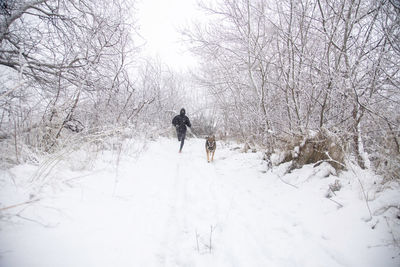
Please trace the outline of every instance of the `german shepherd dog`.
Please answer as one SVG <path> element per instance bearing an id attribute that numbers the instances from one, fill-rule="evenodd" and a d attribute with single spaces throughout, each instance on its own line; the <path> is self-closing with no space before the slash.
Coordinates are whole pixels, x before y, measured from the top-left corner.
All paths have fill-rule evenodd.
<path id="1" fill-rule="evenodd" d="M 213 161 L 214 156 L 216 148 L 216 144 L 215 137 L 214 135 L 212 136 L 208 136 L 206 137 L 206 141 L 205 145 L 207 156 L 207 161 L 210 162 L 210 154 L 211 156 L 211 161 Z"/>

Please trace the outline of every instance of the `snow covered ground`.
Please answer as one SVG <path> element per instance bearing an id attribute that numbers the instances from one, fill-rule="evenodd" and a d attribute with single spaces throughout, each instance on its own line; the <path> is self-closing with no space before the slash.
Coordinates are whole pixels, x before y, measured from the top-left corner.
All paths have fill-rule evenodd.
<path id="1" fill-rule="evenodd" d="M 399 246 L 394 239 L 399 236 L 399 222 L 392 208 L 385 211 L 384 207 L 400 203 L 399 188 L 394 185 L 383 192 L 376 192 L 380 180 L 367 171 L 353 170 L 343 172 L 337 177 L 329 166 L 323 164 L 318 167 L 307 166 L 286 174 L 287 164 L 268 170 L 261 153 L 242 153 L 233 146 L 219 142 L 214 163 L 206 163 L 203 139 L 187 139 L 182 155 L 178 153 L 178 141 L 168 139 L 161 139 L 150 143 L 138 157 L 122 155 L 117 166 L 110 152 L 103 152 L 94 163 L 85 159 L 84 153 L 75 153 L 66 161 L 60 161 L 53 168 L 50 161 L 47 169 L 38 175 L 38 166 L 21 165 L 0 174 L 0 216 L 0 266 L 4 267 L 173 266 L 361 266 L 400 266 Z M 332 195 L 332 200 L 325 197 L 329 187 L 337 179 L 343 187 Z M 371 220 L 356 173 L 363 184 L 364 190 L 370 200 L 369 207 L 374 215 Z M 31 203 L 3 209 L 30 200 Z M 94 166 L 87 169 L 82 162 Z"/>

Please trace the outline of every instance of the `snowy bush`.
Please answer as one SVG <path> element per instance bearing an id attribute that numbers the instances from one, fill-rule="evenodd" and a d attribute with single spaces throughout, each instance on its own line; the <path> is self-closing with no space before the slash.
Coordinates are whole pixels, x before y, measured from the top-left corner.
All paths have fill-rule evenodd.
<path id="1" fill-rule="evenodd" d="M 320 164 L 323 162 L 327 162 L 333 166 L 336 170 L 340 170 L 344 168 L 345 147 L 343 141 L 334 134 L 325 129 L 321 129 L 315 133 L 311 133 L 307 136 L 302 138 L 303 139 L 297 138 L 289 139 L 286 143 L 282 143 L 275 153 L 270 154 L 269 159 L 267 154 L 266 158 L 275 166 L 286 162 L 292 162 L 292 169 L 301 167 L 307 164 Z"/>
<path id="2" fill-rule="evenodd" d="M 294 165 L 296 168 L 302 166 L 306 164 L 315 163 L 327 162 L 331 164 L 335 169 L 343 169 L 344 157 L 345 153 L 344 148 L 343 141 L 342 141 L 334 135 L 325 129 L 321 129 L 315 136 L 305 138 L 303 142 L 299 146 L 298 152 L 293 157 Z"/>

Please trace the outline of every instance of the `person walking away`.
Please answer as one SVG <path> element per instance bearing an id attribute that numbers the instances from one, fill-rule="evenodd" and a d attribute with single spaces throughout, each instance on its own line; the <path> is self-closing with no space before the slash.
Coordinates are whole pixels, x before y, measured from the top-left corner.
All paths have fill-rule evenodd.
<path id="1" fill-rule="evenodd" d="M 182 143 L 180 143 L 180 148 L 179 153 L 181 153 L 183 147 L 186 134 L 187 128 L 186 126 L 191 127 L 191 124 L 189 118 L 184 114 L 186 113 L 184 108 L 183 107 L 180 111 L 180 114 L 175 116 L 172 121 L 172 123 L 175 127 L 177 132 L 178 141 Z"/>

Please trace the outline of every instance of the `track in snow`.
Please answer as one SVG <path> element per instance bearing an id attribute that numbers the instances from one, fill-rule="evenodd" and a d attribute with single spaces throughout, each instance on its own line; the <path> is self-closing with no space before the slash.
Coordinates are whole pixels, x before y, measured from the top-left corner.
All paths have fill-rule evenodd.
<path id="1" fill-rule="evenodd" d="M 113 178 L 113 173 L 107 171 L 84 178 L 74 188 L 58 192 L 37 206 L 33 206 L 30 215 L 45 221 L 50 219 L 57 227 L 45 228 L 39 225 L 25 222 L 18 225 L 4 225 L 2 231 L 3 239 L 0 243 L 0 248 L 7 251 L 0 260 L 1 266 L 37 267 L 56 266 L 187 266 L 375 266 L 383 262 L 388 266 L 395 261 L 387 258 L 386 248 L 372 250 L 367 247 L 378 239 L 359 218 L 346 216 L 342 218 L 334 204 L 324 198 L 320 188 L 310 187 L 307 191 L 298 190 L 283 183 L 272 173 L 266 173 L 260 154 L 244 154 L 218 143 L 214 163 L 207 163 L 203 140 L 187 139 L 182 154 L 177 153 L 179 144 L 176 140 L 162 139 L 149 145 L 148 149 L 135 162 L 130 158 L 124 158 L 119 165 L 117 180 Z M 50 212 L 46 207 L 62 211 L 58 213 Z M 330 181 L 323 181 L 323 186 Z"/>

